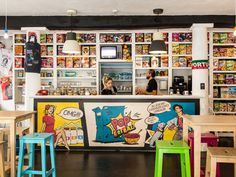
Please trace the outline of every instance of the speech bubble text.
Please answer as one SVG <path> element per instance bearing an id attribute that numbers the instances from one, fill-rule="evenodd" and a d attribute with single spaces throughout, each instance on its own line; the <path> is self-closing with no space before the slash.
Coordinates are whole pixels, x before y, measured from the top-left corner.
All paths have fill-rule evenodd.
<path id="1" fill-rule="evenodd" d="M 157 123 L 159 120 L 159 118 L 155 116 L 149 116 L 151 117 L 147 117 L 145 120 L 145 123 L 149 125 L 151 125 Z"/>
<path id="2" fill-rule="evenodd" d="M 65 108 L 63 109 L 62 109 L 60 113 L 58 115 L 64 118 L 64 119 L 71 120 L 77 120 L 83 117 L 83 112 L 78 108 Z"/>
<path id="3" fill-rule="evenodd" d="M 159 102 L 155 102 L 148 106 L 148 112 L 152 113 L 153 114 L 158 114 L 163 113 L 169 111 L 170 111 L 171 106 L 169 102 L 163 101 L 157 101 Z"/>

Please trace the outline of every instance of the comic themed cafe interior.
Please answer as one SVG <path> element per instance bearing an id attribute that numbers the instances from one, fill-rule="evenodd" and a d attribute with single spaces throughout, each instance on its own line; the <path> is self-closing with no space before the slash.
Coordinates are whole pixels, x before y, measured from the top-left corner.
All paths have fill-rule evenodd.
<path id="1" fill-rule="evenodd" d="M 131 177 L 236 177 L 236 0 L 190 0 L 186 1 L 182 0 L 102 0 L 59 0 L 55 1 L 37 0 L 0 0 L 0 177 L 18 177 L 38 175 L 44 177 Z"/>

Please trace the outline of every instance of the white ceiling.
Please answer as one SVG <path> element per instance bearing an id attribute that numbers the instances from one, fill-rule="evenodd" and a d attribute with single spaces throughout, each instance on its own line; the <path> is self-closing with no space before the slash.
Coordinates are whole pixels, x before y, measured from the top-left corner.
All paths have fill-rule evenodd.
<path id="1" fill-rule="evenodd" d="M 5 9 L 5 2 L 7 1 L 8 5 L 8 15 L 21 16 L 45 16 L 62 15 L 66 15 L 66 9 L 75 9 L 78 11 L 78 15 L 112 15 L 112 10 L 116 8 L 120 12 L 116 15 L 152 15 L 152 10 L 155 8 L 164 8 L 164 15 L 234 15 L 234 1 L 236 0 L 0 0 L 0 15 L 4 15 Z"/>

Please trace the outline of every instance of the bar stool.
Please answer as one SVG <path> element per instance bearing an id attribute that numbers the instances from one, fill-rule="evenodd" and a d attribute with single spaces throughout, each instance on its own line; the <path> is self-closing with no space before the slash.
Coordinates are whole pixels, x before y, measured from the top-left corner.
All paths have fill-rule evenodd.
<path id="1" fill-rule="evenodd" d="M 18 170 L 17 177 L 19 177 L 23 176 L 27 174 L 30 176 L 28 177 L 32 177 L 32 175 L 41 175 L 44 177 L 46 177 L 52 174 L 52 177 L 56 177 L 55 159 L 54 144 L 54 136 L 53 134 L 45 133 L 35 133 L 33 134 L 29 134 L 20 138 L 20 150 L 19 157 Z M 40 171 L 34 170 L 34 145 L 36 144 L 40 144 L 41 146 L 41 154 L 42 170 Z M 29 167 L 25 170 L 23 170 L 24 158 L 24 146 L 25 144 L 29 144 L 30 148 L 29 157 Z M 46 166 L 46 143 L 49 143 L 50 149 L 51 169 L 47 171 Z"/>
<path id="2" fill-rule="evenodd" d="M 180 154 L 181 167 L 181 171 L 182 177 L 191 177 L 189 150 L 189 146 L 183 141 L 156 141 L 156 148 L 155 167 L 155 172 L 154 177 L 162 177 L 163 159 L 163 155 L 166 154 Z"/>
<path id="3" fill-rule="evenodd" d="M 217 147 L 218 145 L 219 138 L 213 134 L 211 133 L 202 133 L 201 136 L 201 143 L 206 143 L 207 145 L 207 147 Z M 193 177 L 194 175 L 194 135 L 193 133 L 189 133 L 188 139 L 188 143 L 190 147 L 190 157 L 191 169 L 191 173 Z M 205 177 L 205 168 L 201 167 L 201 177 Z M 216 177 L 220 177 L 220 167 L 218 163 L 217 168 L 217 173 Z"/>
<path id="4" fill-rule="evenodd" d="M 219 163 L 236 163 L 236 148 L 224 147 L 208 147 L 207 152 L 206 170 L 205 172 L 206 176 L 207 177 L 215 177 L 216 175 L 216 164 Z"/>

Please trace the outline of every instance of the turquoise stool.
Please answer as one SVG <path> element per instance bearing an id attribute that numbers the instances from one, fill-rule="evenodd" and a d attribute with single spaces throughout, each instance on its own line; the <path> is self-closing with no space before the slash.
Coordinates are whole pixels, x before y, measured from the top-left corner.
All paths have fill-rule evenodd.
<path id="1" fill-rule="evenodd" d="M 181 167 L 181 171 L 182 177 L 191 177 L 190 163 L 189 150 L 190 149 L 188 145 L 183 141 L 156 141 L 156 148 L 155 167 L 155 172 L 154 177 L 162 177 L 163 159 L 164 154 L 180 154 Z"/>
<path id="2" fill-rule="evenodd" d="M 20 138 L 20 150 L 19 155 L 18 170 L 17 177 L 20 177 L 25 175 L 29 175 L 29 177 L 31 177 L 34 175 L 42 175 L 42 177 L 47 177 L 51 175 L 52 173 L 52 177 L 56 177 L 55 159 L 54 144 L 54 135 L 49 133 L 36 133 L 32 134 L 29 134 Z M 42 167 L 42 171 L 38 171 L 34 170 L 34 148 L 35 144 L 40 144 L 41 146 L 41 157 Z M 25 170 L 23 170 L 24 158 L 24 146 L 25 144 L 29 144 L 30 146 L 29 159 L 29 167 Z M 47 172 L 46 165 L 46 143 L 49 143 L 50 145 L 50 151 L 51 165 L 51 169 L 48 171 Z"/>

